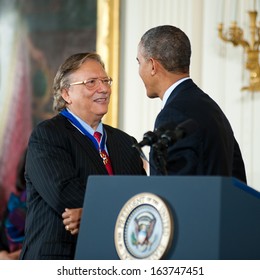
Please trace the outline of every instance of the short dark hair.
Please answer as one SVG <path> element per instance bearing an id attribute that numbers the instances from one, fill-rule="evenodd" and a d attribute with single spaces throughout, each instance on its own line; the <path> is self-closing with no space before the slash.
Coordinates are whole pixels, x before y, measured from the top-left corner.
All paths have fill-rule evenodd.
<path id="1" fill-rule="evenodd" d="M 163 25 L 152 28 L 145 33 L 142 37 L 140 43 L 142 50 L 142 54 L 146 59 L 153 58 L 159 61 L 165 69 L 171 72 L 178 73 L 189 73 L 190 60 L 191 54 L 191 48 L 190 41 L 186 34 L 180 29 L 174 26 L 168 25 Z"/>

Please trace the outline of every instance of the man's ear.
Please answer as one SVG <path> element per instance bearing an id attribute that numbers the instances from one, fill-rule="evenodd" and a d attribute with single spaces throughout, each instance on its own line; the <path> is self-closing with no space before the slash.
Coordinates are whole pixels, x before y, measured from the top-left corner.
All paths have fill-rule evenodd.
<path id="1" fill-rule="evenodd" d="M 68 90 L 69 89 L 63 88 L 61 92 L 62 99 L 63 98 L 66 102 L 67 104 L 71 104 L 71 100 Z"/>
<path id="2" fill-rule="evenodd" d="M 153 77 L 156 73 L 158 69 L 158 63 L 155 59 L 151 58 L 150 57 L 151 67 L 151 74 Z"/>

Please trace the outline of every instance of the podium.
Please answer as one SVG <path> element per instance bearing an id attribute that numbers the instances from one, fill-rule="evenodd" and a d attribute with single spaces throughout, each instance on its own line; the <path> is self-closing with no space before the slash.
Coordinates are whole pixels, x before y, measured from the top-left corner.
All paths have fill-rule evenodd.
<path id="1" fill-rule="evenodd" d="M 260 193 L 234 178 L 213 176 L 93 176 L 89 176 L 87 184 L 80 229 L 76 248 L 75 259 L 82 260 L 119 260 L 114 240 L 115 228 L 119 214 L 126 202 L 132 197 L 141 193 L 152 193 L 161 198 L 167 205 L 173 219 L 173 238 L 168 250 L 163 259 L 190 260 L 201 260 L 256 259 L 260 260 Z"/>

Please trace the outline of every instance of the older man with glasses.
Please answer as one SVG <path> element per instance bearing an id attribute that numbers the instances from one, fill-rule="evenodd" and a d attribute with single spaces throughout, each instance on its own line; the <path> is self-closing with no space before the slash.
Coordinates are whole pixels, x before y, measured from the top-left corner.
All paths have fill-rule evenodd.
<path id="1" fill-rule="evenodd" d="M 102 117 L 107 113 L 111 92 L 112 79 L 107 74 L 103 63 L 99 55 L 95 53 L 80 53 L 71 56 L 60 66 L 54 80 L 54 109 L 59 112 L 56 116 L 39 124 L 33 131 L 29 141 L 25 170 L 28 212 L 27 211 L 25 238 L 20 259 L 73 259 L 77 240 L 87 179 L 89 175 L 146 175 L 141 158 L 136 150 L 131 147 L 137 140 L 122 131 L 102 123 Z"/>

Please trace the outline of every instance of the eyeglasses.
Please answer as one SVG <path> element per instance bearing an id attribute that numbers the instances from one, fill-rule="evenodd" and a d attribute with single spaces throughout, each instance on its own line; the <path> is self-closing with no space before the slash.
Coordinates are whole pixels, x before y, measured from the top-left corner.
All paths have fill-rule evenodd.
<path id="1" fill-rule="evenodd" d="M 89 90 L 97 88 L 100 84 L 101 83 L 106 86 L 109 87 L 112 85 L 112 78 L 108 77 L 109 78 L 94 78 L 87 80 L 86 80 L 79 82 L 74 82 L 69 84 L 69 86 L 78 85 L 84 84 Z"/>

